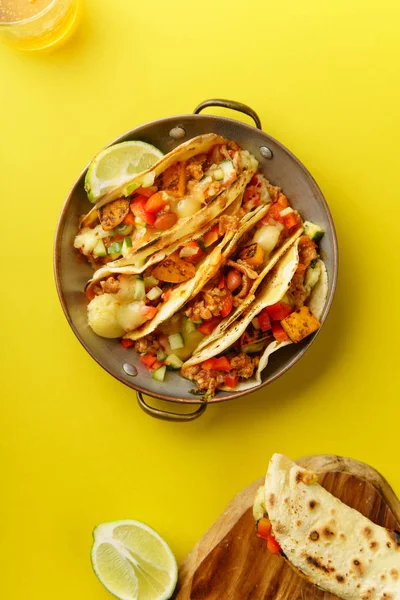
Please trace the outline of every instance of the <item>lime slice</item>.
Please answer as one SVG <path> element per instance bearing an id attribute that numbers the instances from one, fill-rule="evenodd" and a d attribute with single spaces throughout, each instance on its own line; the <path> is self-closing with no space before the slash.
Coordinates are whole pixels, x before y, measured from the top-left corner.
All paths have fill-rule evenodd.
<path id="1" fill-rule="evenodd" d="M 176 585 L 178 571 L 175 559 L 170 549 L 166 543 L 156 532 L 146 525 L 140 522 L 132 520 L 124 520 L 101 524 L 96 527 L 93 534 L 94 540 L 91 555 L 93 568 L 98 578 L 107 589 L 118 598 L 122 600 L 165 600 L 171 597 Z"/>
<path id="2" fill-rule="evenodd" d="M 115 144 L 101 151 L 93 160 L 90 164 L 85 179 L 85 189 L 88 195 L 89 200 L 94 203 L 107 192 L 131 179 L 135 175 L 149 168 L 163 156 L 162 152 L 150 144 L 140 141 L 128 141 Z"/>

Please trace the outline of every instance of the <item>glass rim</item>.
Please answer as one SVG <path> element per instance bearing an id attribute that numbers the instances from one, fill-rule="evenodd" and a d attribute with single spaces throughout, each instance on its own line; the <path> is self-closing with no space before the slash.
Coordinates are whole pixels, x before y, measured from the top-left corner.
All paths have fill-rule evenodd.
<path id="1" fill-rule="evenodd" d="M 52 0 L 49 4 L 38 13 L 28 18 L 16 21 L 12 21 L 8 22 L 0 21 L 0 28 L 5 27 L 21 25 L 33 22 L 41 17 L 49 11 L 51 10 L 51 8 L 60 0 Z"/>

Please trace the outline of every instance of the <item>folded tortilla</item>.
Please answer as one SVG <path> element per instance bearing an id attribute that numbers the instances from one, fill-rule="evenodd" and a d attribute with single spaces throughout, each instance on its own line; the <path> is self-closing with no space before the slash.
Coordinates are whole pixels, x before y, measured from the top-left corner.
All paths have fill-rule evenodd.
<path id="1" fill-rule="evenodd" d="M 265 481 L 264 494 L 264 505 L 272 527 L 272 533 L 278 542 L 287 561 L 301 575 L 319 587 L 336 595 L 344 600 L 394 600 L 400 598 L 400 535 L 375 524 L 355 510 L 343 503 L 318 484 L 316 474 L 300 467 L 282 455 L 274 454 L 270 462 Z"/>
<path id="2" fill-rule="evenodd" d="M 227 232 L 222 240 L 199 264 L 196 268 L 196 273 L 193 278 L 178 285 L 173 291 L 169 300 L 163 303 L 154 317 L 136 330 L 127 333 L 124 337 L 127 339 L 136 340 L 150 334 L 162 323 L 178 312 L 186 302 L 193 298 L 218 271 L 225 263 L 229 257 L 235 250 L 242 236 L 258 222 L 263 218 L 268 210 L 268 205 L 264 205 L 245 215 L 241 220 L 241 226 L 237 232 Z"/>
<path id="3" fill-rule="evenodd" d="M 299 262 L 299 255 L 298 250 L 299 240 L 298 236 L 291 240 L 292 245 L 263 283 L 257 295 L 250 298 L 250 304 L 245 313 L 228 327 L 217 337 L 211 335 L 207 338 L 213 338 L 208 345 L 200 344 L 190 359 L 185 362 L 181 370 L 184 376 L 187 368 L 201 363 L 226 351 L 240 338 L 254 318 L 264 309 L 282 300 L 289 287 Z M 313 314 L 320 320 L 327 295 L 327 273 L 323 261 L 319 260 L 315 266 L 319 271 L 319 278 L 306 302 Z M 237 384 L 234 390 L 244 390 L 253 388 L 262 382 L 262 373 L 268 364 L 271 354 L 283 347 L 292 343 L 291 341 L 281 342 L 274 340 L 262 351 L 255 376 Z M 232 388 L 220 388 L 229 390 Z"/>

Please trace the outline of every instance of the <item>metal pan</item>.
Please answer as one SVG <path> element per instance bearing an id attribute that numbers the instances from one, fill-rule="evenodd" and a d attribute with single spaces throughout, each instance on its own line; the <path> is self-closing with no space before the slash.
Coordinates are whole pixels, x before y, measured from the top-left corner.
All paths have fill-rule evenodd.
<path id="1" fill-rule="evenodd" d="M 151 143 L 166 153 L 184 141 L 198 135 L 213 132 L 236 141 L 242 148 L 247 149 L 259 160 L 260 168 L 273 184 L 281 186 L 295 208 L 299 210 L 303 218 L 318 223 L 325 231 L 321 246 L 324 255 L 329 278 L 328 296 L 321 323 L 325 321 L 333 299 L 336 285 L 338 266 L 338 255 L 336 233 L 329 209 L 321 191 L 310 173 L 292 153 L 276 140 L 261 130 L 261 122 L 254 110 L 243 104 L 229 100 L 214 99 L 201 102 L 193 114 L 170 117 L 151 122 L 127 132 L 111 143 L 134 139 L 138 139 Z M 86 309 L 87 302 L 83 290 L 92 273 L 91 267 L 78 256 L 72 244 L 77 230 L 79 216 L 86 213 L 90 207 L 83 187 L 87 166 L 75 182 L 64 204 L 57 228 L 54 251 L 54 270 L 58 295 L 68 322 L 82 345 L 103 368 L 120 381 L 136 391 L 139 404 L 147 414 L 161 419 L 177 421 L 189 421 L 199 417 L 206 409 L 208 404 L 189 392 L 193 385 L 173 372 L 169 372 L 165 381 L 160 383 L 151 378 L 146 367 L 139 362 L 137 353 L 130 349 L 125 349 L 117 340 L 109 340 L 96 336 L 87 324 Z M 301 343 L 289 346 L 272 355 L 261 385 L 252 391 L 265 386 L 282 375 L 297 362 L 310 346 L 317 334 L 315 334 Z M 143 393 L 174 403 L 192 404 L 195 409 L 191 414 L 180 414 L 151 407 L 143 398 Z M 245 113 L 254 120 L 256 127 L 228 118 L 199 114 L 204 108 L 213 106 L 224 107 Z M 219 392 L 209 403 L 223 402 L 249 393 L 250 392 Z"/>

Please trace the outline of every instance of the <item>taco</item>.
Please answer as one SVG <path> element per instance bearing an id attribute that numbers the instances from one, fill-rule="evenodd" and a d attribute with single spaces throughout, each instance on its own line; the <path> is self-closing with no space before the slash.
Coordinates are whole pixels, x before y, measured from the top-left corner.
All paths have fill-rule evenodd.
<path id="1" fill-rule="evenodd" d="M 323 590 L 330 592 L 345 600 L 394 600 L 400 597 L 400 534 L 377 525 L 333 496 L 319 484 L 317 474 L 300 467 L 282 455 L 274 454 L 270 462 L 263 487 L 258 491 L 252 511 L 257 522 L 258 535 L 267 539 L 267 547 L 272 553 L 282 555 L 298 574 Z"/>
<path id="2" fill-rule="evenodd" d="M 178 240 L 192 235 L 223 213 L 241 193 L 256 171 L 258 164 L 255 158 L 248 152 L 240 149 L 236 143 L 214 134 L 206 134 L 192 139 L 182 144 L 166 155 L 148 170 L 137 175 L 123 185 L 107 193 L 82 220 L 80 230 L 74 241 L 74 245 L 96 268 L 119 259 L 123 262 L 112 266 L 122 266 L 134 263 L 141 266 L 148 256 L 172 245 Z"/>
<path id="3" fill-rule="evenodd" d="M 242 237 L 253 225 L 267 213 L 268 205 L 257 207 L 253 212 L 244 215 L 241 220 L 235 215 L 222 215 L 219 219 L 220 229 L 216 238 L 209 236 L 209 226 L 200 231 L 201 235 L 194 240 L 185 240 L 175 244 L 172 253 L 168 252 L 163 260 L 148 261 L 146 268 L 139 275 L 133 266 L 111 267 L 107 266 L 100 270 L 89 283 L 86 291 L 90 301 L 88 308 L 88 319 L 90 327 L 99 335 L 105 337 L 124 337 L 123 344 L 129 347 L 129 342 L 150 334 L 162 323 L 173 316 L 198 290 L 202 288 L 229 256 Z"/>
<path id="4" fill-rule="evenodd" d="M 316 244 L 306 235 L 298 235 L 296 240 L 265 279 L 254 299 L 243 314 L 226 329 L 222 335 L 212 338 L 208 345 L 198 347 L 191 357 L 182 365 L 181 374 L 197 384 L 196 393 L 203 394 L 208 398 L 214 397 L 216 389 L 231 390 L 243 390 L 253 388 L 261 383 L 262 371 L 266 368 L 271 354 L 286 345 L 299 342 L 319 329 L 321 317 L 327 294 L 327 275 L 324 263 L 318 256 Z"/>

